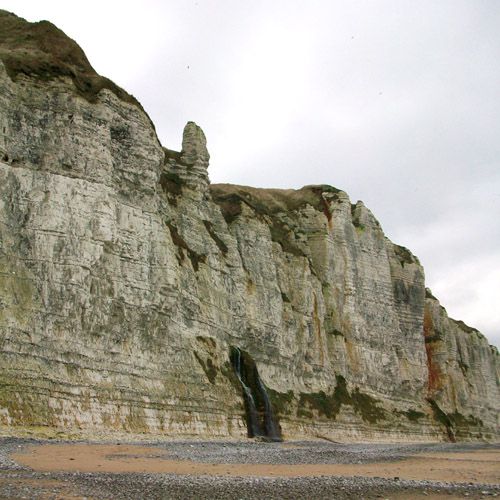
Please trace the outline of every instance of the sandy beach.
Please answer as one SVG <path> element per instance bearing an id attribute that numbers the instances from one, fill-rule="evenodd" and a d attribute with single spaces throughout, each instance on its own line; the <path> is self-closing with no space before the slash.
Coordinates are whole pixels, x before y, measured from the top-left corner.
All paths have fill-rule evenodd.
<path id="1" fill-rule="evenodd" d="M 347 444 L 306 441 L 277 443 L 198 441 L 179 441 L 138 444 L 123 443 L 51 442 L 5 438 L 0 441 L 0 498 L 277 498 L 473 498 L 488 498 L 500 496 L 500 445 L 474 444 L 432 444 L 426 445 L 366 444 Z"/>

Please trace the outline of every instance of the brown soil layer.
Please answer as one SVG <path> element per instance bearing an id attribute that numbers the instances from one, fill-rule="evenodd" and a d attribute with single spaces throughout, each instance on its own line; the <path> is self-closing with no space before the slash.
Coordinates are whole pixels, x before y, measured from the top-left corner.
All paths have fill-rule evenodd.
<path id="1" fill-rule="evenodd" d="M 182 475 L 198 475 L 276 477 L 347 476 L 357 476 L 391 478 L 397 477 L 402 479 L 417 480 L 447 481 L 457 483 L 465 483 L 500 484 L 500 450 L 481 450 L 462 452 L 436 452 L 416 454 L 397 461 L 356 464 L 237 464 L 203 463 L 187 460 L 174 460 L 169 458 L 168 451 L 154 447 L 129 445 L 74 444 L 45 444 L 30 447 L 11 456 L 15 461 L 40 472 L 77 472 L 142 473 L 170 473 Z"/>

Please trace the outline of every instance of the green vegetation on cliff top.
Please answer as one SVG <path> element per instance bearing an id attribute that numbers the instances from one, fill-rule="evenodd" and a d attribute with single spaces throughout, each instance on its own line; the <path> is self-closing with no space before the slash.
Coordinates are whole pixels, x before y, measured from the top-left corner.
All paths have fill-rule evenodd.
<path id="1" fill-rule="evenodd" d="M 100 90 L 107 89 L 111 91 L 122 100 L 142 107 L 136 99 L 107 78 L 99 75 L 90 64 L 85 54 L 78 44 L 50 22 L 46 21 L 31 23 L 5 10 L 0 10 L 0 59 L 3 63 L 11 79 L 15 80 L 19 74 L 35 77 L 42 80 L 51 80 L 60 77 L 70 77 L 78 93 L 90 102 L 94 102 Z"/>

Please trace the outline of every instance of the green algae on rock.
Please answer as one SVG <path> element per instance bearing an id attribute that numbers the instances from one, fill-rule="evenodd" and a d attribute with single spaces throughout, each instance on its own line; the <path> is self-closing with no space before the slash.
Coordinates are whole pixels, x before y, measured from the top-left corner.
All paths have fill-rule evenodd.
<path id="1" fill-rule="evenodd" d="M 500 394 L 498 353 L 478 331 L 452 319 L 425 285 L 423 267 L 410 251 L 387 240 L 378 221 L 361 201 L 353 205 L 345 192 L 327 185 L 313 185 L 295 191 L 209 184 L 207 140 L 202 130 L 192 121 L 186 125 L 181 152 L 163 149 L 146 114 L 127 93 L 95 74 L 80 48 L 50 23 L 30 23 L 2 11 L 0 21 L 0 424 L 11 426 L 47 426 L 67 430 L 104 430 L 153 433 L 180 436 L 247 436 L 242 388 L 230 364 L 230 346 L 237 346 L 255 366 L 285 437 L 320 436 L 335 440 L 376 440 L 497 439 Z"/>

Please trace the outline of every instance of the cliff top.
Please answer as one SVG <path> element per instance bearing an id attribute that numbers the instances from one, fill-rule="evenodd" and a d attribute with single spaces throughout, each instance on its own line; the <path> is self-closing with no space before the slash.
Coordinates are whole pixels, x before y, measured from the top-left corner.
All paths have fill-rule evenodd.
<path id="1" fill-rule="evenodd" d="M 14 80 L 18 75 L 22 74 L 44 80 L 49 80 L 61 77 L 69 77 L 73 82 L 78 93 L 91 102 L 95 101 L 96 97 L 100 90 L 107 88 L 122 100 L 142 107 L 136 99 L 107 78 L 99 75 L 90 64 L 84 52 L 77 43 L 50 22 L 46 21 L 31 23 L 5 10 L 0 10 L 0 58 L 5 66 L 10 78 Z"/>
<path id="2" fill-rule="evenodd" d="M 220 206 L 226 220 L 231 220 L 241 213 L 241 204 L 245 204 L 261 215 L 270 215 L 282 212 L 294 211 L 309 205 L 324 213 L 330 219 L 328 206 L 323 196 L 325 192 L 335 195 L 342 191 L 329 185 L 310 185 L 297 189 L 269 189 L 229 184 L 211 184 L 210 189 L 213 200 Z"/>

